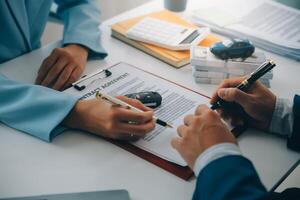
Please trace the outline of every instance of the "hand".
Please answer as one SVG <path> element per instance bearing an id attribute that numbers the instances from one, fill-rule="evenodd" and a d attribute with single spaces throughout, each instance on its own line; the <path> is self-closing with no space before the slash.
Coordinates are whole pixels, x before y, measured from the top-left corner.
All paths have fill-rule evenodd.
<path id="1" fill-rule="evenodd" d="M 199 155 L 203 153 L 206 149 L 216 144 L 223 143 L 234 143 L 236 142 L 234 137 L 228 129 L 226 125 L 222 122 L 219 115 L 214 111 L 204 105 L 200 105 L 196 110 L 194 115 L 189 115 L 184 118 L 184 125 L 179 126 L 177 130 L 179 137 L 173 138 L 171 142 L 172 146 L 180 153 L 183 158 L 187 163 L 192 170 L 193 170 L 195 162 Z"/>
<path id="2" fill-rule="evenodd" d="M 224 118 L 230 119 L 233 125 L 237 125 L 238 119 L 244 118 L 249 125 L 259 129 L 267 131 L 269 128 L 271 120 L 275 106 L 276 100 L 276 96 L 264 86 L 259 82 L 257 81 L 245 92 L 235 88 L 233 88 L 243 81 L 246 77 L 239 77 L 226 80 L 221 83 L 218 89 L 213 95 L 211 100 L 211 104 L 215 103 L 218 97 L 228 102 L 234 102 L 238 104 L 243 108 L 243 112 L 238 111 L 237 109 L 229 110 L 225 110 L 222 108 L 218 110 Z M 244 114 L 245 116 L 240 116 Z"/>
<path id="3" fill-rule="evenodd" d="M 153 130 L 155 126 L 155 122 L 153 118 L 153 111 L 149 108 L 145 107 L 142 103 L 137 100 L 130 99 L 126 97 L 117 97 L 120 99 L 146 112 L 139 113 L 117 106 L 113 105 L 105 100 L 94 99 L 90 100 L 84 100 L 78 101 L 73 109 L 62 123 L 68 127 L 83 130 L 105 137 L 114 139 L 127 140 L 136 140 L 140 138 L 145 136 L 145 134 Z"/>
<path id="4" fill-rule="evenodd" d="M 62 48 L 58 48 L 54 49 L 50 55 L 44 60 L 38 72 L 38 75 L 35 82 L 38 84 L 48 87 L 51 87 L 56 90 L 63 90 L 68 87 L 74 82 L 78 80 L 84 70 L 87 61 L 88 53 L 87 49 L 79 45 L 73 44 Z"/>

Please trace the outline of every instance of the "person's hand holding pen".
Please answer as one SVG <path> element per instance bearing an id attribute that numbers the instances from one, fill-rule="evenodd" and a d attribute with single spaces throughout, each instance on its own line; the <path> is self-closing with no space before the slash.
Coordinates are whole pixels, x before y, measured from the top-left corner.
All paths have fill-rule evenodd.
<path id="1" fill-rule="evenodd" d="M 244 119 L 248 125 L 264 130 L 268 130 L 272 119 L 273 112 L 275 108 L 276 96 L 260 83 L 257 80 L 276 65 L 273 61 L 268 61 L 263 64 L 247 77 L 234 78 L 223 81 L 217 90 L 213 95 L 211 101 L 211 108 L 201 105 L 196 110 L 194 115 L 189 115 L 185 117 L 183 124 L 177 128 L 178 136 L 172 139 L 172 145 L 180 154 L 193 170 L 196 161 L 200 155 L 204 153 L 208 149 L 219 144 L 226 148 L 225 146 L 230 146 L 235 148 L 231 145 L 237 142 L 227 127 L 221 120 L 219 115 L 213 110 L 217 109 L 217 110 L 225 120 L 229 119 L 234 126 L 240 123 L 240 119 Z"/>
<path id="2" fill-rule="evenodd" d="M 220 116 L 212 109 L 204 105 L 200 105 L 196 110 L 194 115 L 189 115 L 185 117 L 182 125 L 177 128 L 178 137 L 173 138 L 172 145 L 180 154 L 193 170 L 197 158 L 209 148 L 218 144 L 227 144 L 236 143 L 236 140 L 226 125 L 221 120 Z M 217 109 L 223 118 L 229 119 L 235 124 L 239 119 L 244 118 L 248 120 L 247 123 L 252 126 L 263 130 L 268 130 L 275 105 L 276 99 L 275 95 L 259 82 L 257 81 L 251 85 L 251 87 L 245 92 L 235 88 L 240 83 L 245 80 L 245 77 L 241 77 L 237 78 L 234 78 L 223 81 L 212 97 L 211 104 L 215 104 L 220 97 L 227 102 L 233 102 L 240 106 L 238 106 L 227 108 L 223 106 Z M 236 108 L 243 109 L 238 111 Z M 248 116 L 246 117 L 241 115 L 241 114 Z"/>
<path id="3" fill-rule="evenodd" d="M 224 80 L 216 91 L 212 96 L 210 103 L 213 104 L 220 98 L 228 102 L 234 102 L 242 107 L 235 106 L 236 109 L 227 109 L 223 107 L 217 109 L 223 118 L 231 121 L 234 126 L 239 124 L 241 119 L 247 120 L 246 123 L 251 126 L 259 129 L 267 131 L 269 129 L 270 123 L 275 106 L 276 96 L 269 90 L 258 81 L 254 83 L 248 88 L 246 92 L 240 90 L 235 87 L 243 81 L 246 77 L 238 77 L 240 78 L 235 78 Z M 245 115 L 247 116 L 240 116 Z"/>
<path id="4" fill-rule="evenodd" d="M 118 106 L 112 104 L 106 101 L 101 99 L 83 100 L 78 101 L 74 108 L 66 118 L 63 122 L 63 124 L 71 128 L 73 128 L 87 131 L 94 134 L 109 138 L 123 140 L 136 140 L 144 136 L 149 132 L 154 129 L 155 125 L 155 121 L 153 118 L 153 111 L 149 108 L 145 107 L 142 103 L 137 100 L 127 98 L 126 97 L 121 96 L 117 98 L 127 103 L 144 111 L 145 112 L 135 112 L 131 110 Z M 132 123 L 127 123 L 130 121 Z"/>

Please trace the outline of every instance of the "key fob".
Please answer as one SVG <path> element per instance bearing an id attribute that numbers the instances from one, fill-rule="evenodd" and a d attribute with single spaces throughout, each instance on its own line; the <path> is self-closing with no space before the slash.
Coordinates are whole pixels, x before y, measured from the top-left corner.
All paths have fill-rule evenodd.
<path id="1" fill-rule="evenodd" d="M 156 108 L 161 105 L 162 99 L 161 95 L 159 93 L 151 91 L 145 91 L 147 92 L 143 92 L 128 94 L 124 95 L 129 98 L 136 99 L 140 101 L 146 106 L 152 108 Z"/>

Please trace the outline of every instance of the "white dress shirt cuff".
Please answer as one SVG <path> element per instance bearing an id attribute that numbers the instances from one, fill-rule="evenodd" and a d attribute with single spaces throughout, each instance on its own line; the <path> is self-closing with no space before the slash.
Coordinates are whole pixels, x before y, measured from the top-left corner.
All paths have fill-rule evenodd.
<path id="1" fill-rule="evenodd" d="M 280 135 L 287 136 L 291 136 L 293 129 L 293 123 L 294 119 L 293 112 L 293 106 L 291 101 L 287 99 L 277 98 L 276 97 L 276 102 L 275 107 L 270 125 L 270 132 L 276 133 Z"/>
<path id="2" fill-rule="evenodd" d="M 212 146 L 204 151 L 201 155 L 199 155 L 195 163 L 194 168 L 194 172 L 196 176 L 198 176 L 202 169 L 206 166 L 211 162 L 217 159 L 225 156 L 234 155 L 241 155 L 241 152 L 239 148 L 236 144 L 230 143 L 221 143 Z"/>

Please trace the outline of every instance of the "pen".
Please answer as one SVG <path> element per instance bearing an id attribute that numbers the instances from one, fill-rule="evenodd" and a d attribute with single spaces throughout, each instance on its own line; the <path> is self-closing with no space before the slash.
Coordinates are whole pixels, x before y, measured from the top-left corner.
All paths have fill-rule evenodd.
<path id="1" fill-rule="evenodd" d="M 121 100 L 99 91 L 96 94 L 96 98 L 100 98 L 110 102 L 116 105 L 118 105 L 128 109 L 132 110 L 136 112 L 145 112 Z M 154 116 L 153 118 L 156 120 L 156 123 L 164 127 L 167 127 L 172 128 L 174 127 L 170 124 Z"/>
<path id="2" fill-rule="evenodd" d="M 248 89 L 253 83 L 269 71 L 276 66 L 275 62 L 272 60 L 268 60 L 262 64 L 254 71 L 250 74 L 248 78 L 243 81 L 238 85 L 237 84 L 236 88 L 241 90 L 244 91 Z M 227 102 L 220 98 L 218 98 L 217 102 L 212 105 L 211 108 L 213 110 L 220 108 L 222 106 L 227 103 Z"/>

